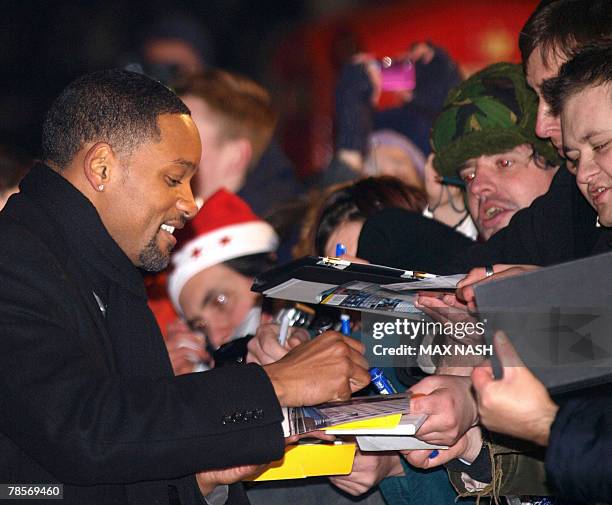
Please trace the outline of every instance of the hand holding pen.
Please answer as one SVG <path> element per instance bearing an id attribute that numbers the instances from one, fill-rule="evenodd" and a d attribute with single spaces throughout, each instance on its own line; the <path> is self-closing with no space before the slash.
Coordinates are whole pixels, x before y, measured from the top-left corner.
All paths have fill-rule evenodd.
<path id="1" fill-rule="evenodd" d="M 168 324 L 165 336 L 165 342 L 174 372 L 177 375 L 193 372 L 200 364 L 204 363 L 208 364 L 212 363 L 212 354 L 206 344 L 207 341 L 205 335 L 200 332 L 192 330 L 184 321 L 178 319 Z"/>
<path id="2" fill-rule="evenodd" d="M 286 355 L 290 350 L 304 342 L 309 341 L 309 335 L 307 331 L 302 328 L 297 328 L 291 327 L 285 322 L 286 330 L 282 330 L 283 324 L 279 325 L 270 323 L 261 325 L 258 329 L 255 336 L 250 340 L 247 347 L 248 351 L 246 359 L 247 363 L 256 363 L 262 365 L 266 365 L 277 361 Z"/>
<path id="3" fill-rule="evenodd" d="M 346 400 L 354 392 L 364 388 L 369 382 L 369 375 L 367 369 L 367 362 L 363 355 L 365 350 L 363 344 L 354 339 L 333 331 L 327 331 L 316 338 L 294 348 L 280 360 L 264 366 L 282 406 L 309 406 L 329 401 Z"/>

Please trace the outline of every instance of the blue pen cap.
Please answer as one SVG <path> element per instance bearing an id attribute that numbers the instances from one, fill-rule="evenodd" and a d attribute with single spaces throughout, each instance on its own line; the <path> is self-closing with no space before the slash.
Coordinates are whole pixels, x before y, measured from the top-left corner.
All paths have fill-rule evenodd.
<path id="1" fill-rule="evenodd" d="M 380 394 L 393 394 L 397 392 L 391 383 L 386 377 L 383 372 L 380 368 L 374 367 L 369 370 L 371 381 L 374 385 Z"/>

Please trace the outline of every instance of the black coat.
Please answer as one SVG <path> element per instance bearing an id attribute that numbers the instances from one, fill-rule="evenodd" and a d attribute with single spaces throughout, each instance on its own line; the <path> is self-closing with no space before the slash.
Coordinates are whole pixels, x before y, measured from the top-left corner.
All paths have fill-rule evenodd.
<path id="1" fill-rule="evenodd" d="M 585 395 L 581 398 L 572 399 L 561 406 L 552 425 L 546 459 L 546 467 L 548 479 L 564 500 L 579 503 L 612 503 L 612 470 L 609 463 L 612 456 L 612 399 L 608 396 L 599 396 Z"/>
<path id="2" fill-rule="evenodd" d="M 21 194 L 13 196 L 0 216 L 0 436 L 0 483 L 64 483 L 64 504 L 136 504 L 203 503 L 193 476 L 198 470 L 264 462 L 279 458 L 283 454 L 282 414 L 271 384 L 262 368 L 252 365 L 174 377 L 161 335 L 148 308 L 140 274 L 107 233 L 91 203 L 62 177 L 44 166 L 36 166 L 21 184 Z M 236 504 L 242 502 L 240 486 L 232 486 Z"/>

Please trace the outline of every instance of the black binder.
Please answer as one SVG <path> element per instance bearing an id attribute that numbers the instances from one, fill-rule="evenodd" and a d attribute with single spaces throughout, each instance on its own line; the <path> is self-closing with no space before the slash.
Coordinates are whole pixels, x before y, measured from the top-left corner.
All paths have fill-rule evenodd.
<path id="1" fill-rule="evenodd" d="M 486 320 L 489 337 L 497 329 L 504 330 L 525 362 L 552 393 L 587 387 L 612 381 L 612 252 L 540 269 L 518 276 L 485 283 L 474 287 L 481 320 Z M 493 361 L 497 373 L 501 372 L 499 365 Z"/>
<path id="2" fill-rule="evenodd" d="M 408 282 L 420 280 L 414 277 L 411 271 L 404 270 L 378 265 L 356 263 L 336 258 L 306 256 L 275 268 L 257 276 L 251 290 L 275 298 L 306 303 L 318 303 L 320 294 L 328 290 L 349 282 L 356 281 L 370 282 L 377 284 L 388 284 L 400 282 Z"/>

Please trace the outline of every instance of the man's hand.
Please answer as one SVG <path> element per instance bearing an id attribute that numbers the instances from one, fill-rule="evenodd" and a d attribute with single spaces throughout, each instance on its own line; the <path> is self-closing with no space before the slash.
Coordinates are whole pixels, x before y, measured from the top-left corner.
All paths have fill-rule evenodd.
<path id="1" fill-rule="evenodd" d="M 477 320 L 468 313 L 467 305 L 458 300 L 454 294 L 444 294 L 441 298 L 428 295 L 426 292 L 418 292 L 415 302 L 415 306 L 422 310 L 436 321 L 443 323 L 449 322 L 453 323 L 460 322 L 473 322 Z"/>
<path id="2" fill-rule="evenodd" d="M 407 462 L 416 467 L 426 469 L 442 465 L 454 459 L 460 458 L 471 463 L 474 461 L 480 452 L 483 443 L 482 434 L 480 428 L 476 426 L 471 428 L 453 445 L 445 450 L 438 450 L 437 455 L 431 450 L 423 450 L 401 451 Z M 431 457 L 433 453 L 436 457 Z"/>
<path id="3" fill-rule="evenodd" d="M 195 475 L 201 494 L 205 497 L 213 491 L 216 486 L 223 485 L 232 484 L 243 480 L 262 471 L 268 465 L 243 465 L 234 467 L 216 470 L 211 470 L 200 472 Z"/>
<path id="4" fill-rule="evenodd" d="M 370 379 L 367 362 L 363 356 L 364 348 L 360 342 L 332 331 L 328 331 L 309 342 L 297 346 L 279 361 L 267 365 L 263 368 L 269 376 L 281 405 L 294 407 L 314 405 L 328 401 L 349 399 L 352 393 L 368 386 Z"/>
<path id="5" fill-rule="evenodd" d="M 246 361 L 249 363 L 253 362 L 263 366 L 277 361 L 286 355 L 292 349 L 300 344 L 309 340 L 309 335 L 307 331 L 301 328 L 289 328 L 289 335 L 284 346 L 281 346 L 278 341 L 280 327 L 276 324 L 269 323 L 260 325 L 255 335 L 249 342 L 247 347 L 248 351 Z"/>
<path id="6" fill-rule="evenodd" d="M 330 481 L 338 488 L 354 496 L 358 496 L 365 493 L 374 486 L 386 477 L 399 476 L 404 475 L 404 471 L 400 461 L 399 455 L 395 452 L 369 453 L 365 454 L 357 450 L 355 456 L 352 471 L 349 475 L 330 477 Z"/>
<path id="7" fill-rule="evenodd" d="M 548 445 L 550 429 L 559 407 L 554 403 L 543 384 L 526 368 L 505 334 L 498 332 L 494 338 L 495 351 L 503 367 L 503 379 L 495 380 L 490 366 L 476 367 L 472 374 L 473 385 L 477 395 L 481 423 L 492 431 L 503 433 L 519 438 L 528 440 L 544 446 Z"/>
<path id="8" fill-rule="evenodd" d="M 471 311 L 476 311 L 476 307 L 474 287 L 477 284 L 534 271 L 541 267 L 533 265 L 517 265 L 497 264 L 492 266 L 494 274 L 487 278 L 485 266 L 472 269 L 465 278 L 460 281 L 457 285 L 457 289 L 456 294 L 458 299 L 466 304 Z"/>
<path id="9" fill-rule="evenodd" d="M 414 305 L 427 314 L 435 321 L 444 325 L 451 323 L 456 329 L 458 334 L 438 335 L 434 339 L 435 344 L 450 344 L 454 346 L 466 346 L 482 344 L 484 341 L 482 335 L 476 330 L 478 319 L 470 314 L 466 305 L 459 301 L 454 294 L 445 294 L 441 297 L 428 296 L 427 293 L 419 293 Z M 482 357 L 471 355 L 454 355 L 450 356 L 439 356 L 436 362 L 436 374 L 457 375 L 469 376 L 474 365 L 482 362 Z"/>
<path id="10" fill-rule="evenodd" d="M 432 444 L 452 446 L 473 426 L 477 424 L 477 408 L 475 400 L 471 392 L 471 380 L 467 377 L 436 375 L 427 377 L 410 388 L 411 393 L 418 393 L 426 395 L 411 399 L 410 408 L 412 413 L 426 413 L 430 415 L 416 434 L 416 438 Z"/>
<path id="11" fill-rule="evenodd" d="M 205 348 L 205 338 L 201 333 L 192 331 L 184 321 L 178 319 L 168 324 L 166 335 L 165 342 L 175 375 L 183 374 L 193 372 L 195 364 L 202 362 L 207 363 L 212 362 L 212 358 Z"/>

